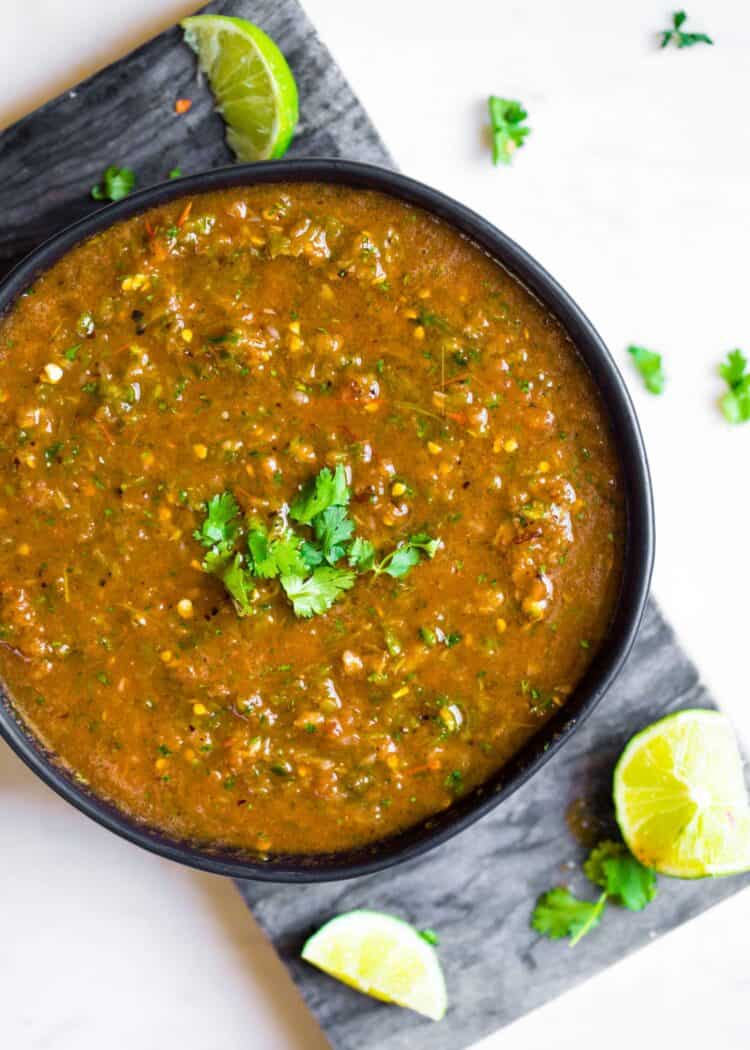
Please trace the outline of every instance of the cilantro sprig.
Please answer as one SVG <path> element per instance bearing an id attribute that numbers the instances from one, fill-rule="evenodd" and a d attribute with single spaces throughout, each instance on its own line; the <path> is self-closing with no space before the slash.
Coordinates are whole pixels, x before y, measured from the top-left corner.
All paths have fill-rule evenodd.
<path id="1" fill-rule="evenodd" d="M 592 850 L 583 866 L 584 875 L 603 891 L 595 901 L 578 898 L 565 887 L 557 887 L 540 896 L 532 914 L 531 925 L 538 932 L 551 939 L 569 938 L 571 948 L 598 925 L 609 901 L 632 911 L 641 911 L 656 896 L 656 877 L 654 871 L 641 864 L 627 849 L 623 843 L 605 840 Z"/>
<path id="2" fill-rule="evenodd" d="M 672 27 L 661 32 L 661 49 L 665 48 L 672 42 L 679 48 L 690 47 L 700 43 L 713 45 L 713 40 L 704 33 L 685 32 L 682 28 L 688 17 L 684 9 L 672 13 Z"/>
<path id="3" fill-rule="evenodd" d="M 575 946 L 581 938 L 598 925 L 607 902 L 607 894 L 603 892 L 595 902 L 578 899 L 565 887 L 556 887 L 539 898 L 532 917 L 532 925 L 535 930 L 551 939 L 570 938 L 570 947 Z"/>
<path id="4" fill-rule="evenodd" d="M 719 371 L 729 388 L 722 398 L 720 404 L 724 415 L 728 422 L 733 424 L 747 422 L 750 418 L 750 374 L 747 370 L 748 362 L 741 350 L 735 349 L 728 354 L 727 361 L 719 366 Z"/>
<path id="5" fill-rule="evenodd" d="M 130 169 L 125 167 L 121 168 L 113 165 L 106 168 L 100 182 L 91 188 L 91 197 L 96 201 L 104 200 L 117 201 L 128 195 L 134 188 L 136 181 L 135 173 Z"/>
<path id="6" fill-rule="evenodd" d="M 628 352 L 631 356 L 635 366 L 642 378 L 647 389 L 657 396 L 663 392 L 665 383 L 665 376 L 662 363 L 662 356 L 658 353 L 639 346 L 632 345 L 628 347 Z"/>
<path id="7" fill-rule="evenodd" d="M 644 866 L 631 854 L 623 843 L 605 840 L 593 849 L 583 866 L 584 873 L 589 880 L 603 888 L 609 899 L 632 911 L 640 911 L 656 896 L 656 877 L 653 870 Z"/>
<path id="8" fill-rule="evenodd" d="M 491 95 L 488 100 L 488 106 L 491 126 L 493 149 L 493 165 L 510 164 L 514 151 L 522 146 L 531 129 L 524 125 L 528 113 L 520 102 Z"/>
<path id="9" fill-rule="evenodd" d="M 344 467 L 339 464 L 334 473 L 325 467 L 303 487 L 288 509 L 284 508 L 277 514 L 271 527 L 257 520 L 244 521 L 234 495 L 229 490 L 214 496 L 206 503 L 206 516 L 193 537 L 207 549 L 202 568 L 222 580 L 240 616 L 252 614 L 258 581 L 277 578 L 297 617 L 304 618 L 325 613 L 343 594 L 354 586 L 357 573 L 372 572 L 375 577 L 385 574 L 395 578 L 402 578 L 424 557 L 433 559 L 442 542 L 423 532 L 412 535 L 378 561 L 374 544 L 354 534 L 356 525 L 347 512 L 351 494 Z M 301 535 L 289 524 L 288 517 L 310 531 L 306 536 Z"/>
<path id="10" fill-rule="evenodd" d="M 429 559 L 433 558 L 440 546 L 440 540 L 434 539 L 425 533 L 419 533 L 411 536 L 383 558 L 380 562 L 371 566 L 371 571 L 377 576 L 383 573 L 395 578 L 399 578 L 407 574 L 421 559 L 421 555 L 425 554 Z"/>

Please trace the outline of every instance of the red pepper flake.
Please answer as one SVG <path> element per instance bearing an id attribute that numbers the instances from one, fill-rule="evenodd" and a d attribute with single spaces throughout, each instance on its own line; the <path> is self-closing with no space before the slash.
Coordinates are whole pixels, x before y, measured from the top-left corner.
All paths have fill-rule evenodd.
<path id="1" fill-rule="evenodd" d="M 149 239 L 153 239 L 155 235 L 155 231 L 149 220 L 145 218 L 144 223 L 146 232 Z"/>
<path id="2" fill-rule="evenodd" d="M 185 98 L 180 98 L 176 100 L 174 107 L 176 114 L 181 115 L 187 113 L 190 109 L 192 105 L 192 100 Z"/>
<path id="3" fill-rule="evenodd" d="M 186 204 L 181 213 L 175 225 L 179 228 L 182 227 L 189 217 L 192 207 L 192 200 Z"/>

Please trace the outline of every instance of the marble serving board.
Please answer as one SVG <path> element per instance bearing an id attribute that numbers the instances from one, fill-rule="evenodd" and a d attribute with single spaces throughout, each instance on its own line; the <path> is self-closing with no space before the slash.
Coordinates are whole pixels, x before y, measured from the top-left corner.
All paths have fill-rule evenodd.
<path id="1" fill-rule="evenodd" d="M 610 783 L 614 761 L 633 732 L 663 714 L 682 707 L 715 706 L 672 631 L 652 601 L 631 657 L 615 686 L 591 718 L 535 777 L 490 815 L 429 855 L 389 871 L 352 881 L 305 887 L 239 882 L 238 889 L 275 946 L 335 1050 L 459 1050 L 559 994 L 747 885 L 747 878 L 690 883 L 662 879 L 657 900 L 639 915 L 610 908 L 605 925 L 572 950 L 540 938 L 529 927 L 530 912 L 537 895 L 563 880 L 585 892 L 579 864 L 585 853 L 567 830 L 569 807 L 583 799 L 602 835 L 611 829 Z M 210 92 L 196 77 L 194 58 L 174 28 L 0 133 L 0 273 L 49 234 L 98 207 L 87 192 L 108 164 L 126 165 L 137 171 L 139 187 L 163 180 L 175 165 L 186 174 L 232 162 L 220 118 L 213 112 Z M 452 1005 L 440 1025 L 366 999 L 299 961 L 300 946 L 310 933 L 333 914 L 355 907 L 380 908 L 437 931 Z M 205 9 L 248 17 L 272 34 L 288 57 L 300 88 L 301 122 L 289 156 L 341 156 L 393 166 L 384 145 L 296 0 L 225 0 Z M 173 102 L 181 96 L 194 100 L 188 115 L 175 116 Z"/>

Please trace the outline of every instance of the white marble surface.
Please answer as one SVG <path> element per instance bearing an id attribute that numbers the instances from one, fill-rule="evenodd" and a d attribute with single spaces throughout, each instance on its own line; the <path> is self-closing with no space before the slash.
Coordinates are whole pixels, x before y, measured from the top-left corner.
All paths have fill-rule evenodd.
<path id="1" fill-rule="evenodd" d="M 404 171 L 431 182 L 486 214 L 538 257 L 580 301 L 618 356 L 632 340 L 664 351 L 670 379 L 668 396 L 650 399 L 624 364 L 643 423 L 655 478 L 659 538 L 655 591 L 721 703 L 750 741 L 750 702 L 745 673 L 750 575 L 746 538 L 750 509 L 750 427 L 729 428 L 716 411 L 718 360 L 735 345 L 750 352 L 747 241 L 750 230 L 750 127 L 746 111 L 750 85 L 750 8 L 740 0 L 714 0 L 689 8 L 694 28 L 712 33 L 717 47 L 660 53 L 651 33 L 667 22 L 668 10 L 650 0 L 619 5 L 593 0 L 465 0 L 383 0 L 371 5 L 332 0 L 306 0 L 307 8 Z M 0 744 L 0 1046 L 13 1050 L 145 1050 L 178 1046 L 183 1050 L 322 1050 L 326 1043 L 229 883 L 180 868 L 134 849 L 85 820 L 39 784 Z M 746 892 L 481 1044 L 482 1050 L 556 1048 L 680 1045 L 681 1050 L 744 1050 L 750 1043 L 747 952 L 750 894 Z M 175 0 L 2 0 L 0 128 L 198 6 Z M 510 170 L 493 170 L 482 136 L 484 98 L 490 91 L 525 100 L 535 132 Z"/>

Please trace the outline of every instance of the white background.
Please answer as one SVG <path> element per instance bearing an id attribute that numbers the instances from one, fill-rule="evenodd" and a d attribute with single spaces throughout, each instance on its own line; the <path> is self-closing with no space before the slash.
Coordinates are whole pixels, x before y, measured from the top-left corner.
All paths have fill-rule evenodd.
<path id="1" fill-rule="evenodd" d="M 482 212 L 539 258 L 585 308 L 623 366 L 640 414 L 653 469 L 657 502 L 658 551 L 654 590 L 714 692 L 747 740 L 750 736 L 746 654 L 750 573 L 748 554 L 750 427 L 729 427 L 717 411 L 717 362 L 735 345 L 750 353 L 750 204 L 750 8 L 741 0 L 698 0 L 690 6 L 692 28 L 713 34 L 717 46 L 658 52 L 653 33 L 668 22 L 668 7 L 654 0 L 486 0 L 377 0 L 306 0 L 308 11 L 365 104 L 402 170 L 448 192 Z M 8 1050 L 163 1050 L 320 1050 L 327 1045 L 230 884 L 149 856 L 100 829 L 55 798 L 0 744 L 0 1045 Z M 750 894 L 744 893 L 481 1044 L 483 1050 L 655 1046 L 744 1050 L 750 1045 L 748 941 Z M 2 0 L 0 128 L 129 50 L 198 5 L 168 0 Z M 484 133 L 484 105 L 489 92 L 524 100 L 534 132 L 510 169 L 492 169 Z M 670 384 L 662 399 L 644 393 L 623 354 L 631 341 L 664 353 Z"/>

